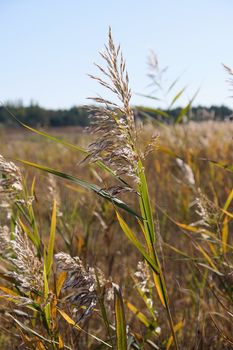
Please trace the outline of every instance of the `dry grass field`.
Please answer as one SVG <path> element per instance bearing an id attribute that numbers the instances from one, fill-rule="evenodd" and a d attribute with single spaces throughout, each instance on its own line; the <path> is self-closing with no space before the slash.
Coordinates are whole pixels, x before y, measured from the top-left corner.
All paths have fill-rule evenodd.
<path id="1" fill-rule="evenodd" d="M 91 123 L 87 134 L 80 129 L 66 129 L 34 130 L 24 125 L 17 129 L 0 129 L 0 349 L 28 349 L 43 350 L 47 349 L 94 350 L 110 348 L 120 350 L 137 349 L 216 350 L 233 348 L 233 244 L 232 236 L 233 196 L 232 180 L 233 170 L 233 123 L 226 122 L 181 123 L 190 106 L 182 110 L 173 125 L 147 123 L 142 127 L 135 118 L 134 111 L 130 105 L 131 93 L 124 60 L 119 47 L 114 46 L 110 30 L 106 51 L 101 54 L 107 68 L 98 67 L 102 77 L 91 77 L 113 93 L 118 100 L 118 104 L 99 97 L 93 99 Z"/>
<path id="2" fill-rule="evenodd" d="M 207 159 L 228 164 L 233 164 L 233 147 L 232 143 L 233 127 L 231 122 L 221 123 L 208 122 L 158 128 L 148 124 L 141 135 L 142 149 L 153 134 L 159 135 L 151 152 L 144 162 L 156 228 L 156 245 L 166 280 L 171 309 L 177 329 L 177 336 L 181 349 L 230 349 L 232 338 L 232 256 L 231 217 L 221 212 L 232 191 L 232 173 L 206 160 Z M 166 313 L 157 296 L 149 275 L 148 267 L 138 264 L 142 259 L 141 255 L 124 235 L 115 214 L 113 205 L 88 191 L 66 181 L 16 162 L 20 167 L 29 189 L 35 176 L 34 201 L 33 205 L 40 234 L 44 242 L 48 242 L 53 201 L 56 197 L 57 208 L 56 239 L 54 249 L 55 253 L 62 251 L 81 258 L 84 264 L 97 267 L 102 271 L 106 279 L 120 286 L 123 294 L 128 331 L 138 348 L 166 348 L 171 334 L 166 318 Z M 80 163 L 83 157 L 80 153 L 25 130 L 2 130 L 0 152 L 8 160 L 22 159 L 45 165 L 89 181 L 105 188 L 110 184 L 109 175 L 97 170 L 96 166 Z M 1 304 L 1 349 L 9 348 L 9 344 L 25 344 L 26 335 L 22 336 L 19 326 L 6 316 L 6 301 L 3 297 Z M 69 334 L 63 323 L 62 330 L 62 339 L 74 349 L 97 349 L 98 342 L 84 334 L 70 329 Z M 78 145 L 87 146 L 91 137 L 77 129 L 48 130 L 49 134 Z M 106 337 L 105 326 L 98 321 L 100 311 L 95 311 L 83 324 L 88 331 L 102 339 Z M 120 196 L 139 212 L 136 194 L 131 192 Z M 140 236 L 140 230 L 136 221 L 130 214 L 122 214 L 135 232 Z M 153 310 L 156 314 L 156 321 L 142 296 L 142 292 L 149 301 L 151 290 Z M 16 318 L 20 320 L 24 317 L 13 313 L 14 309 L 9 301 L 7 307 Z M 2 208 L 1 221 L 6 222 L 6 209 Z M 45 335 L 38 322 L 38 333 Z M 2 280 L 1 286 L 8 286 L 9 282 Z M 227 212 L 232 213 L 232 207 L 229 202 Z M 36 336 L 29 333 L 28 338 L 36 340 Z M 111 303 L 108 307 L 108 313 L 113 313 Z M 26 308 L 18 303 L 17 310 Z M 37 349 L 42 348 L 38 337 Z M 178 162 L 174 154 L 184 160 Z"/>

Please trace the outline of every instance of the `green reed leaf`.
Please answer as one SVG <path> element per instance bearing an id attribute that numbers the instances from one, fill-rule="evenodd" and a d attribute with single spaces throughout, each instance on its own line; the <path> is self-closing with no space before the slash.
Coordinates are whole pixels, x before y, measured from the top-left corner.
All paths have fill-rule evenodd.
<path id="1" fill-rule="evenodd" d="M 49 240 L 47 256 L 46 261 L 46 268 L 47 276 L 49 276 L 53 262 L 54 243 L 55 241 L 56 223 L 56 200 L 54 200 L 52 215 L 51 219 L 51 223 Z"/>
<path id="2" fill-rule="evenodd" d="M 118 212 L 116 212 L 117 218 L 122 229 L 126 236 L 130 241 L 137 249 L 143 256 L 144 258 L 148 263 L 151 266 L 152 270 L 156 273 L 158 273 L 158 268 L 156 264 L 155 264 L 153 260 L 145 250 L 133 232 L 129 227 L 122 217 L 120 216 Z"/>
<path id="3" fill-rule="evenodd" d="M 114 296 L 115 316 L 116 329 L 117 345 L 117 350 L 127 350 L 127 342 L 126 325 L 124 308 L 122 295 L 119 287 L 114 287 Z"/>

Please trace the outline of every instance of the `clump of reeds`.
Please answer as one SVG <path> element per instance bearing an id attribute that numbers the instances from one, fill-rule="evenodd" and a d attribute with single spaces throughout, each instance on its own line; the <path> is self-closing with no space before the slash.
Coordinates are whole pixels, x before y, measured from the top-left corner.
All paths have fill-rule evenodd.
<path id="1" fill-rule="evenodd" d="M 10 327 L 18 345 L 22 348 L 35 349 L 78 349 L 115 348 L 119 350 L 153 348 L 181 348 L 226 348 L 232 344 L 232 241 L 230 237 L 233 193 L 229 176 L 222 189 L 224 167 L 231 174 L 232 168 L 229 164 L 215 161 L 217 155 L 225 149 L 230 160 L 231 139 L 230 124 L 226 127 L 204 124 L 200 127 L 194 124 L 160 130 L 160 145 L 156 136 L 154 141 L 141 149 L 141 141 L 130 102 L 131 96 L 129 81 L 120 47 L 114 44 L 110 29 L 107 46 L 101 56 L 104 60 L 105 66 L 96 65 L 103 77 L 92 77 L 117 97 L 117 103 L 101 97 L 92 99 L 99 105 L 93 107 L 90 130 L 95 139 L 86 150 L 54 138 L 58 142 L 81 153 L 97 171 L 92 169 L 93 178 L 100 182 L 100 187 L 66 173 L 30 162 L 25 163 L 72 182 L 72 186 L 78 199 L 82 196 L 79 207 L 72 199 L 71 213 L 59 215 L 58 205 L 61 199 L 55 181 L 50 177 L 46 200 L 53 203 L 50 221 L 47 213 L 40 217 L 37 211 L 40 199 L 35 195 L 35 180 L 28 189 L 18 167 L 0 156 L 0 197 L 5 199 L 12 212 L 5 224 L 0 225 L 1 284 L 0 296 L 4 303 L 0 311 L 1 323 Z M 84 194 L 77 190 L 76 184 L 92 191 L 100 197 L 100 201 L 83 200 Z M 98 258 L 107 265 L 110 277 L 106 277 L 98 267 L 92 264 Z M 226 148 L 213 148 L 217 136 L 225 136 Z M 200 157 L 201 152 L 206 152 L 207 139 L 210 143 L 212 161 Z M 117 221 L 132 247 L 122 244 Z M 155 72 L 159 73 L 158 62 L 154 55 L 150 63 Z M 127 203 L 117 197 L 123 190 L 128 192 Z M 174 181 L 173 171 L 179 167 L 179 179 Z M 98 174 L 99 169 L 108 175 L 104 179 Z M 156 157 L 151 153 L 156 143 Z M 129 200 L 130 192 L 138 194 Z M 115 185 L 101 188 L 112 181 Z M 111 283 L 112 279 L 116 280 L 121 286 Z M 119 265 L 113 266 L 116 259 Z M 49 135 L 39 132 L 50 139 Z M 200 142 L 196 146 L 196 137 Z"/>
<path id="2" fill-rule="evenodd" d="M 143 152 L 140 151 L 137 144 L 137 130 L 135 121 L 133 111 L 130 105 L 131 92 L 129 88 L 129 80 L 127 72 L 125 72 L 125 63 L 119 46 L 115 47 L 110 28 L 109 35 L 108 46 L 105 47 L 105 52 L 100 54 L 107 64 L 107 68 L 97 65 L 103 76 L 107 77 L 108 81 L 98 77 L 90 76 L 115 94 L 121 103 L 121 104 L 114 103 L 103 98 L 98 97 L 93 99 L 94 101 L 104 105 L 104 108 L 96 109 L 94 116 L 94 122 L 92 122 L 92 130 L 99 136 L 96 141 L 89 146 L 88 151 L 88 158 L 93 161 L 101 161 L 108 166 L 113 167 L 118 176 L 127 175 L 133 177 L 136 182 L 139 196 L 139 203 L 141 211 L 142 225 L 141 227 L 147 249 L 140 245 L 136 236 L 130 229 L 118 212 L 117 216 L 121 227 L 126 235 L 129 239 L 143 256 L 152 270 L 155 286 L 160 300 L 167 313 L 168 320 L 175 346 L 178 350 L 178 343 L 175 332 L 167 294 L 166 285 L 155 244 L 156 238 L 156 230 L 154 225 L 153 216 L 147 182 L 143 165 Z"/>

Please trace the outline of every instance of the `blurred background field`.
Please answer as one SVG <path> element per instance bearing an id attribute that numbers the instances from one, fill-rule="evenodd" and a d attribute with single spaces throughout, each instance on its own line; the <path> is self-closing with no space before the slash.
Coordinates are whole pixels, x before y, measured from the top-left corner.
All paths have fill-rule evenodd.
<path id="1" fill-rule="evenodd" d="M 185 230 L 175 224 L 176 222 L 188 225 L 200 221 L 196 199 L 200 195 L 196 192 L 200 189 L 216 207 L 222 208 L 232 188 L 232 174 L 224 169 L 210 163 L 206 159 L 229 164 L 233 164 L 233 147 L 232 143 L 233 127 L 231 122 L 209 122 L 157 127 L 148 124 L 142 134 L 142 143 L 150 139 L 152 134 L 160 135 L 156 145 L 145 162 L 149 188 L 151 194 L 153 211 L 157 221 L 160 243 L 163 248 L 162 257 L 166 272 L 169 296 L 172 301 L 172 310 L 176 310 L 176 319 L 185 319 L 185 331 L 182 337 L 182 348 L 186 348 L 187 342 L 195 347 L 197 331 L 204 349 L 211 348 L 215 349 L 224 348 L 224 341 L 209 318 L 211 312 L 222 312 L 221 307 L 211 294 L 211 289 L 206 289 L 199 301 L 197 296 L 201 276 L 194 259 L 202 259 L 195 250 L 194 243 L 197 239 L 201 244 L 205 237 Z M 32 177 L 36 177 L 35 198 L 35 207 L 41 231 L 46 241 L 50 223 L 50 215 L 53 197 L 57 199 L 59 213 L 57 229 L 58 233 L 54 251 L 67 251 L 73 256 L 79 255 L 86 263 L 93 262 L 104 271 L 105 275 L 122 287 L 127 300 L 134 300 L 136 291 L 132 286 L 132 278 L 140 257 L 123 235 L 115 217 L 112 205 L 97 198 L 87 191 L 56 178 L 44 174 L 25 166 L 23 172 L 29 185 L 32 181 Z M 82 157 L 76 152 L 23 129 L 1 129 L 0 152 L 8 159 L 14 160 L 21 158 L 61 170 L 105 187 L 108 183 L 108 176 L 96 172 L 95 168 L 90 169 L 88 165 L 80 164 Z M 78 145 L 86 146 L 90 141 L 90 136 L 79 128 L 59 128 L 47 130 L 50 134 Z M 164 152 L 166 148 L 183 159 L 192 169 L 195 180 L 195 186 L 191 183 L 185 172 L 174 157 Z M 158 302 L 155 308 L 158 312 L 159 323 L 162 328 L 162 334 L 167 333 L 164 313 Z M 127 319 L 131 327 L 143 332 L 136 316 L 127 311 Z M 135 194 L 122 196 L 129 203 L 136 205 Z M 230 334 L 232 327 L 228 322 L 224 324 L 225 333 Z M 137 306 L 143 312 L 147 313 L 139 299 Z M 222 328 L 222 320 L 216 317 L 217 326 Z M 128 217 L 129 222 L 134 225 L 132 219 Z M 233 239 L 229 235 L 229 245 Z"/>

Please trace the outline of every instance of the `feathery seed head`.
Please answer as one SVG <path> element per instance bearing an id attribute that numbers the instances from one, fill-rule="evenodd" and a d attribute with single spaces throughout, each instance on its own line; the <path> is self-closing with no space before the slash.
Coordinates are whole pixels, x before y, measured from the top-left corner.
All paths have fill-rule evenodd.
<path id="1" fill-rule="evenodd" d="M 23 190 L 22 181 L 22 176 L 19 168 L 12 162 L 10 162 L 6 161 L 2 155 L 0 155 L 0 195 L 1 197 L 10 199 L 16 197 L 19 192 Z"/>
<path id="2" fill-rule="evenodd" d="M 228 82 L 230 86 L 230 89 L 232 92 L 233 88 L 233 69 L 223 64 L 223 66 L 228 74 L 229 76 L 228 80 L 226 81 Z"/>
<path id="3" fill-rule="evenodd" d="M 195 186 L 195 179 L 194 174 L 190 166 L 181 159 L 180 158 L 176 158 L 176 162 L 179 167 L 183 173 L 184 179 L 189 186 Z"/>
<path id="4" fill-rule="evenodd" d="M 137 270 L 134 274 L 134 275 L 136 279 L 136 283 L 135 287 L 140 289 L 143 294 L 144 294 L 146 303 L 149 308 L 153 309 L 153 305 L 154 305 L 151 293 L 151 289 L 153 285 L 151 281 L 151 277 L 149 272 L 147 264 L 143 261 L 139 261 L 137 266 Z M 155 311 L 154 311 L 155 313 L 157 312 Z"/>
<path id="5" fill-rule="evenodd" d="M 95 289 L 95 280 L 93 274 L 84 268 L 82 261 L 79 257 L 72 257 L 68 254 L 62 252 L 55 255 L 55 259 L 56 259 L 58 270 L 65 271 L 67 272 L 67 277 L 65 282 L 63 286 L 63 291 L 67 291 L 68 295 L 66 299 L 72 306 L 73 312 L 76 316 L 78 322 L 83 319 L 89 316 L 97 302 L 97 295 Z M 85 305 L 85 309 L 81 308 Z"/>
<path id="6" fill-rule="evenodd" d="M 32 291 L 43 292 L 43 265 L 41 261 L 37 258 L 35 249 L 31 242 L 28 239 L 27 235 L 23 232 L 19 226 L 16 226 L 14 234 L 14 239 L 11 240 L 11 247 L 14 255 L 15 256 L 9 259 L 15 267 L 15 271 L 9 274 L 16 280 L 19 285 L 19 288 L 25 291 Z"/>
<path id="7" fill-rule="evenodd" d="M 198 189 L 198 195 L 196 199 L 196 203 L 198 208 L 196 212 L 202 219 L 202 224 L 206 226 L 216 225 L 218 222 L 221 214 L 220 210 L 217 206 L 217 205 L 207 198 L 207 196 L 202 193 L 200 189 Z"/>
<path id="8" fill-rule="evenodd" d="M 7 253 L 9 248 L 10 236 L 10 232 L 8 227 L 6 226 L 2 226 L 4 227 L 0 227 L 0 255 L 5 256 L 6 256 Z"/>
<path id="9" fill-rule="evenodd" d="M 63 292 L 67 292 L 67 296 L 64 299 L 70 303 L 74 315 L 78 322 L 86 318 L 92 313 L 93 309 L 97 303 L 98 299 L 97 292 L 97 285 L 96 272 L 98 276 L 98 282 L 101 287 L 105 286 L 107 282 L 101 270 L 99 268 L 95 273 L 95 268 L 89 267 L 85 268 L 80 258 L 78 257 L 72 257 L 68 254 L 61 252 L 57 254 L 56 253 L 55 257 L 57 264 L 58 270 L 67 272 L 67 276 L 66 280 L 63 285 Z M 107 299 L 111 298 L 110 297 L 110 293 L 107 289 Z"/>
<path id="10" fill-rule="evenodd" d="M 106 79 L 101 78 L 91 75 L 91 78 L 95 79 L 103 86 L 112 92 L 119 100 L 120 104 L 115 103 L 100 97 L 91 98 L 95 103 L 99 103 L 102 107 L 92 109 L 91 121 L 89 131 L 99 137 L 94 143 L 90 144 L 88 149 L 89 155 L 87 159 L 92 162 L 100 160 L 111 167 L 119 176 L 126 174 L 137 180 L 137 176 L 135 170 L 138 158 L 138 154 L 136 146 L 136 129 L 133 110 L 130 105 L 131 95 L 131 91 L 129 87 L 129 81 L 128 74 L 125 69 L 125 62 L 122 54 L 120 50 L 120 46 L 116 47 L 113 41 L 110 28 L 109 33 L 108 46 L 105 46 L 105 51 L 100 54 L 106 64 L 106 68 L 96 65 L 99 70 Z"/>
<path id="11" fill-rule="evenodd" d="M 146 293 L 150 292 L 149 291 L 150 286 L 151 288 L 150 275 L 148 271 L 148 268 L 145 262 L 141 261 L 139 261 L 137 266 L 137 270 L 134 274 L 134 275 L 137 279 L 138 282 L 136 286 L 140 288 L 142 291 L 142 292 Z"/>

